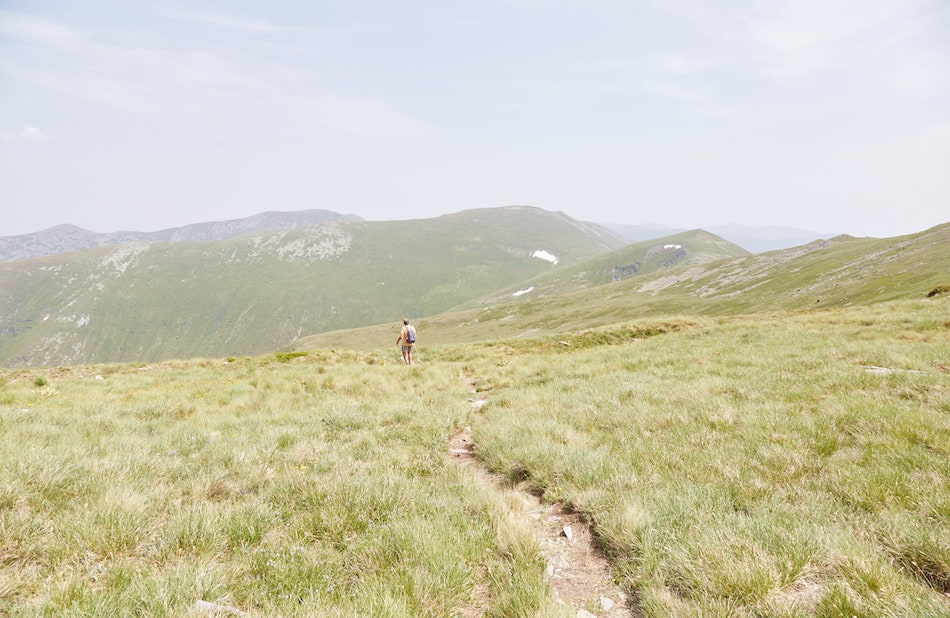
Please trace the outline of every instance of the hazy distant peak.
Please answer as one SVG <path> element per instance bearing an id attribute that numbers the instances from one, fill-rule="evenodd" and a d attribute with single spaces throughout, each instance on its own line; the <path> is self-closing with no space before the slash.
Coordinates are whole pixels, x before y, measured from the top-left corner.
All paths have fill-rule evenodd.
<path id="1" fill-rule="evenodd" d="M 66 223 L 67 224 L 59 224 L 49 228 L 37 232 L 37 234 L 52 233 L 86 233 L 95 234 L 92 231 L 75 225 Z M 0 237 L 1 238 L 12 238 L 10 237 Z"/>
<path id="2" fill-rule="evenodd" d="M 707 230 L 721 236 L 728 235 L 732 235 L 763 239 L 781 239 L 807 237 L 817 236 L 827 238 L 835 234 L 821 233 L 801 228 L 793 227 L 759 226 L 759 227 L 733 223 L 729 224 L 713 226 L 707 226 Z"/>
<path id="3" fill-rule="evenodd" d="M 251 232 L 296 229 L 334 221 L 363 221 L 359 216 L 318 209 L 299 211 L 269 211 L 238 219 L 197 223 L 150 232 L 122 231 L 107 233 L 97 233 L 69 224 L 62 224 L 34 233 L 16 236 L 0 237 L 0 262 L 14 261 L 64 253 L 100 246 L 139 241 L 154 242 L 188 242 L 222 240 L 234 238 Z"/>
<path id="4" fill-rule="evenodd" d="M 830 238 L 834 234 L 820 233 L 793 227 L 756 227 L 737 224 L 715 226 L 708 226 L 702 229 L 739 246 L 752 253 L 756 253 L 799 246 L 820 239 Z M 651 240 L 684 232 L 687 230 L 667 227 L 656 223 L 650 223 L 638 225 L 614 224 L 603 224 L 633 241 Z"/>

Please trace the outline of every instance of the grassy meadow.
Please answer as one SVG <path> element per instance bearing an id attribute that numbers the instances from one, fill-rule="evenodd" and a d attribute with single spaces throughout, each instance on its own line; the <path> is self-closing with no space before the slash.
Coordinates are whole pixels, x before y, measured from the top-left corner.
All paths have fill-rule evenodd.
<path id="1" fill-rule="evenodd" d="M 638 613 L 648 616 L 950 616 L 950 298 L 941 297 L 806 313 L 735 317 L 650 319 L 558 337 L 433 346 L 421 329 L 415 366 L 401 366 L 395 347 L 363 352 L 325 350 L 136 365 L 89 365 L 0 372 L 0 615 L 189 615 L 198 600 L 260 616 L 573 616 L 553 600 L 544 575 L 545 565 L 531 531 L 513 513 L 516 483 L 581 513 L 590 523 Z M 488 487 L 446 457 L 448 436 L 471 425 L 478 455 L 487 468 L 512 481 L 508 491 Z M 472 378 L 488 404 L 475 413 L 465 383 Z"/>

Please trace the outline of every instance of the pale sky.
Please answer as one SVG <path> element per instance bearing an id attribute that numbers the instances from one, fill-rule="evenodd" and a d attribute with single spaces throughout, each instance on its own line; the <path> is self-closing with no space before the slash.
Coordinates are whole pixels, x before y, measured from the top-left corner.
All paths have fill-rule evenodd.
<path id="1" fill-rule="evenodd" d="M 0 236 L 18 235 L 69 222 L 97 232 L 150 231 L 204 221 L 233 219 L 271 210 L 327 209 L 375 220 L 426 218 L 470 208 L 529 204 L 589 221 L 634 224 L 657 222 L 682 229 L 734 223 L 882 237 L 915 232 L 950 220 L 950 2 L 943 0 L 347 0 L 298 1 L 0 0 Z"/>

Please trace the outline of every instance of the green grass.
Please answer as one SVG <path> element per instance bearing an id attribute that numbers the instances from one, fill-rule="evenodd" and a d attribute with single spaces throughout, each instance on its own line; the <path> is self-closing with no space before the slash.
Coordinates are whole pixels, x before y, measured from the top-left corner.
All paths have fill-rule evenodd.
<path id="1" fill-rule="evenodd" d="M 522 598 L 541 608 L 548 602 L 534 555 L 522 556 L 528 541 L 496 537 L 494 529 L 505 516 L 494 499 L 443 459 L 447 431 L 468 421 L 461 388 L 452 389 L 458 378 L 437 369 L 409 370 L 385 359 L 325 356 L 244 358 L 230 362 L 200 361 L 154 366 L 72 367 L 54 371 L 48 386 L 39 391 L 25 373 L 5 373 L 0 423 L 4 437 L 0 458 L 0 566 L 0 614 L 113 615 L 117 614 L 178 615 L 199 599 L 234 605 L 265 615 L 447 615 L 465 605 L 477 584 L 487 587 L 502 606 L 506 597 Z"/>
<path id="2" fill-rule="evenodd" d="M 2 370 L 0 379 L 0 615 L 183 615 L 199 599 L 264 616 L 453 616 L 478 608 L 490 616 L 550 616 L 559 612 L 543 577 L 544 563 L 529 530 L 509 515 L 507 493 L 480 484 L 445 457 L 447 437 L 462 427 L 473 426 L 478 455 L 489 468 L 579 512 L 591 523 L 628 595 L 647 616 L 950 616 L 950 305 L 942 297 L 812 313 L 641 321 L 577 334 L 436 347 L 421 343 L 412 368 L 400 365 L 395 348 L 374 352 L 319 351 L 161 363 L 46 368 L 40 385 L 35 371 Z M 473 378 L 489 402 L 477 416 L 468 402 L 464 379 Z"/>
<path id="3" fill-rule="evenodd" d="M 25 261 L 0 263 L 0 365 L 18 367 L 98 362 L 139 362 L 188 357 L 262 354 L 312 333 L 378 323 L 385 320 L 436 314 L 469 303 L 502 287 L 554 269 L 550 263 L 530 256 L 541 248 L 557 254 L 563 264 L 572 264 L 622 245 L 625 241 L 600 227 L 599 232 L 559 214 L 527 206 L 467 211 L 427 220 L 376 222 L 338 222 L 322 226 L 212 242 L 160 243 L 104 247 Z"/>
<path id="4" fill-rule="evenodd" d="M 482 454 L 494 470 L 519 478 L 527 475 L 548 498 L 566 501 L 589 516 L 647 614 L 734 615 L 929 615 L 950 613 L 950 398 L 946 362 L 950 355 L 950 316 L 945 302 L 892 305 L 823 314 L 739 319 L 625 345 L 593 348 L 573 354 L 553 367 L 549 357 L 528 356 L 506 366 L 504 406 L 491 408 L 476 436 Z M 895 372 L 882 376 L 866 371 L 866 364 L 891 368 Z"/>
<path id="5" fill-rule="evenodd" d="M 638 320 L 679 320 L 675 316 L 732 316 L 785 311 L 817 311 L 899 300 L 940 298 L 950 270 L 950 223 L 917 234 L 889 239 L 859 239 L 843 237 L 802 247 L 745 257 L 703 262 L 634 276 L 625 280 L 581 290 L 602 280 L 609 264 L 625 262 L 654 245 L 643 242 L 534 279 L 538 288 L 527 295 L 473 309 L 418 318 L 419 334 L 428 345 L 506 340 L 554 333 L 569 340 L 579 332 Z M 326 347 L 343 347 L 356 350 L 375 350 L 389 342 L 393 327 L 391 318 L 389 323 L 313 335 L 296 340 L 287 350 L 305 350 Z M 692 252 L 713 256 L 708 235 L 700 232 L 666 238 L 679 240 Z"/>

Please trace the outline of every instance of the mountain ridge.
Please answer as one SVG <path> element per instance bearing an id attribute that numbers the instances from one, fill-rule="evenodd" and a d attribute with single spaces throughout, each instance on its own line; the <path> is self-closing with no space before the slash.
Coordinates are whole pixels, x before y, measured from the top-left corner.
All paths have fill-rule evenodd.
<path id="1" fill-rule="evenodd" d="M 104 233 L 95 232 L 70 224 L 60 224 L 37 232 L 21 235 L 0 237 L 0 262 L 15 261 L 65 253 L 100 246 L 115 245 L 130 242 L 191 242 L 207 240 L 225 240 L 245 234 L 272 229 L 295 229 L 332 221 L 361 221 L 361 217 L 320 209 L 311 209 L 300 211 L 268 211 L 237 219 L 203 222 L 174 227 L 151 232 L 123 231 Z"/>
<path id="2" fill-rule="evenodd" d="M 221 240 L 268 229 L 294 229 L 331 221 L 358 221 L 365 220 L 357 215 L 319 209 L 295 211 L 266 211 L 242 218 L 202 222 L 147 232 L 136 231 L 96 232 L 69 223 L 59 224 L 47 229 L 20 235 L 0 236 L 0 262 L 13 261 L 63 253 L 92 247 L 138 241 L 161 242 L 185 242 L 203 240 Z M 817 239 L 826 239 L 835 235 L 791 227 L 764 226 L 758 227 L 739 224 L 729 224 L 702 228 L 751 252 L 756 253 L 802 245 Z M 654 222 L 636 225 L 607 222 L 589 224 L 596 227 L 608 229 L 632 242 L 638 242 L 657 239 L 689 231 L 685 228 L 675 228 Z M 515 205 L 502 208 L 535 208 Z"/>
<path id="3" fill-rule="evenodd" d="M 485 301 L 485 304 L 508 301 L 515 297 L 534 297 L 565 293 L 571 290 L 591 289 L 608 283 L 675 269 L 682 266 L 700 264 L 724 258 L 749 255 L 748 251 L 706 230 L 696 229 L 656 239 L 634 242 L 576 265 L 541 275 L 537 278 L 521 285 L 529 285 L 530 289 L 521 287 L 516 291 L 509 289 Z"/>
<path id="4" fill-rule="evenodd" d="M 386 222 L 334 221 L 303 228 L 247 234 L 221 241 L 173 242 L 137 241 L 0 264 L 0 364 L 11 366 L 138 361 L 188 357 L 263 353 L 312 333 L 452 310 L 498 289 L 621 246 L 627 241 L 608 230 L 530 206 L 464 211 L 431 219 Z"/>
<path id="5" fill-rule="evenodd" d="M 237 233 L 225 240 L 154 242 L 140 240 L 44 257 L 0 263 L 0 366 L 24 366 L 255 354 L 290 346 L 301 338 L 350 344 L 325 333 L 365 328 L 410 316 L 445 325 L 449 341 L 459 332 L 515 337 L 558 328 L 585 328 L 647 315 L 722 315 L 766 311 L 792 311 L 911 297 L 948 283 L 942 273 L 950 272 L 950 223 L 916 234 L 886 239 L 839 237 L 754 255 L 705 229 L 632 244 L 608 228 L 530 206 L 464 210 L 430 219 L 381 222 L 332 221 L 304 228 Z"/>
<path id="6" fill-rule="evenodd" d="M 806 244 L 815 240 L 831 238 L 839 234 L 821 233 L 794 227 L 764 226 L 758 227 L 739 224 L 725 224 L 727 225 L 706 226 L 702 229 L 733 243 L 752 253 L 758 253 L 789 248 Z M 688 231 L 683 228 L 675 228 L 653 222 L 637 225 L 606 223 L 602 225 L 619 233 L 633 242 L 645 241 L 670 236 Z"/>
<path id="7" fill-rule="evenodd" d="M 668 269 L 662 269 L 589 288 L 576 286 L 561 294 L 527 294 L 500 302 L 500 294 L 483 307 L 432 316 L 417 321 L 421 340 L 431 345 L 498 341 L 544 334 L 561 334 L 568 345 L 575 333 L 646 319 L 654 320 L 679 316 L 701 316 L 707 318 L 817 310 L 906 299 L 930 300 L 927 295 L 950 286 L 950 222 L 918 233 L 885 239 L 863 238 L 842 235 L 783 250 L 720 259 Z M 392 326 L 382 324 L 342 332 L 314 334 L 298 341 L 284 350 L 310 350 L 330 346 L 362 350 L 374 350 Z M 576 272 L 605 261 L 602 255 L 570 267 Z"/>

